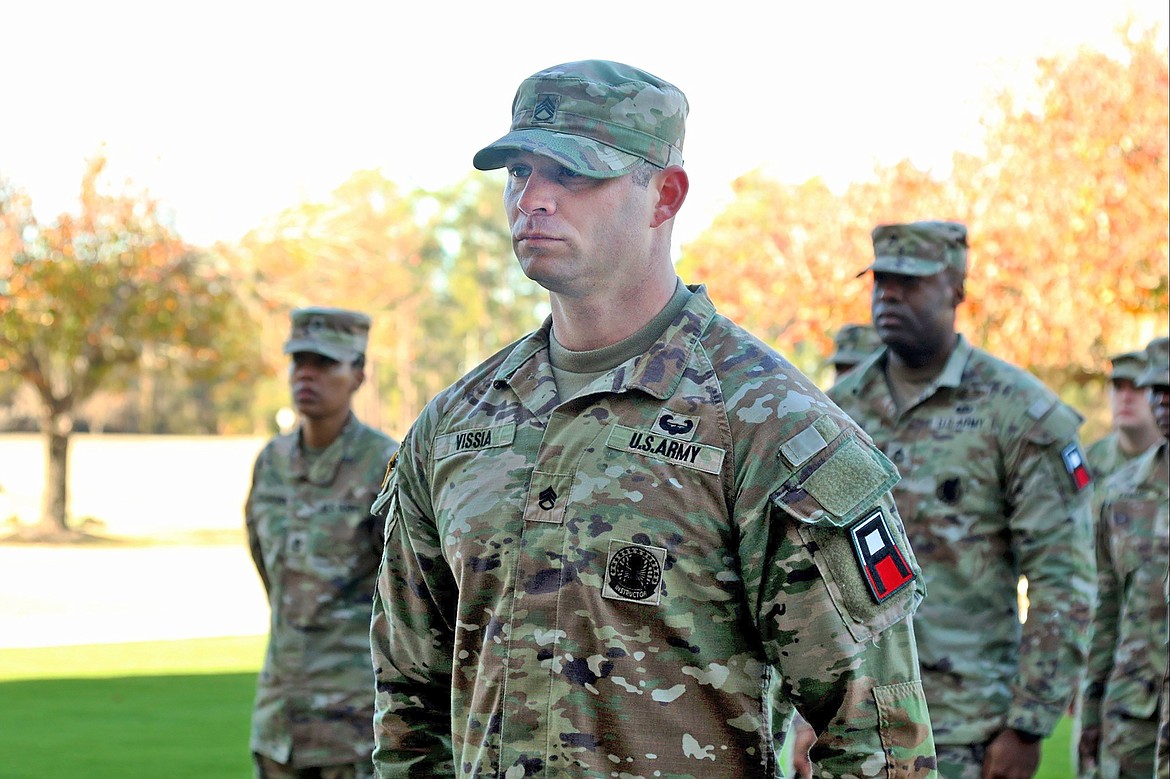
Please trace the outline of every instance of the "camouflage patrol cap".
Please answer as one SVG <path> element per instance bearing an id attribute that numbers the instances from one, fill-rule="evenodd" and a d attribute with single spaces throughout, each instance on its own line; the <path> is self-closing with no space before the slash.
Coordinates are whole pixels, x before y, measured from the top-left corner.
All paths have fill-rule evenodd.
<path id="1" fill-rule="evenodd" d="M 1138 350 L 1115 355 L 1110 358 L 1111 366 L 1109 381 L 1120 380 L 1136 381 L 1147 365 L 1146 350 Z"/>
<path id="2" fill-rule="evenodd" d="M 341 362 L 349 363 L 365 353 L 371 320 L 369 316 L 363 313 L 344 309 L 321 307 L 299 308 L 291 312 L 291 334 L 283 349 L 284 354 L 303 352 L 316 353 Z"/>
<path id="3" fill-rule="evenodd" d="M 552 66 L 524 80 L 515 94 L 510 132 L 475 154 L 473 164 L 479 170 L 502 168 L 509 151 L 525 151 L 548 157 L 576 173 L 594 178 L 610 178 L 624 175 L 644 160 L 661 167 L 681 164 L 686 115 L 689 109 L 685 96 L 677 87 L 635 67 L 603 60 L 589 60 Z"/>
<path id="4" fill-rule="evenodd" d="M 967 263 L 967 231 L 964 225 L 956 222 L 936 221 L 923 221 L 911 223 L 879 225 L 871 232 L 875 255 L 875 261 L 858 275 L 871 271 L 913 276 L 932 276 L 950 267 L 965 274 Z"/>
<path id="5" fill-rule="evenodd" d="M 1163 386 L 1170 386 L 1170 340 L 1166 336 L 1152 340 L 1146 347 L 1147 366 L 1135 382 L 1138 387 Z"/>
<path id="6" fill-rule="evenodd" d="M 837 333 L 834 338 L 835 352 L 829 357 L 829 362 L 835 364 L 855 365 L 884 345 L 876 330 L 871 325 L 853 324 L 846 324 Z"/>

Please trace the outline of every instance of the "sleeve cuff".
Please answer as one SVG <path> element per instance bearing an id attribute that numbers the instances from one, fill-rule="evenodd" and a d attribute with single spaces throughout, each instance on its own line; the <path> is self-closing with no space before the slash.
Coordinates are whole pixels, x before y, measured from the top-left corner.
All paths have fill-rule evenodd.
<path id="1" fill-rule="evenodd" d="M 1065 713 L 1065 707 L 1042 704 L 1035 701 L 1020 702 L 1015 700 L 1009 709 L 1008 715 L 1005 726 L 1024 733 L 1035 734 L 1042 738 L 1050 736 L 1056 725 Z"/>

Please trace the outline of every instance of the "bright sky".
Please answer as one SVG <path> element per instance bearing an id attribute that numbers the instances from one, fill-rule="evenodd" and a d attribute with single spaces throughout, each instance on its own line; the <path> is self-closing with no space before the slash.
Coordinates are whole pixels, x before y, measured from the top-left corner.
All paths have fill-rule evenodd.
<path id="1" fill-rule="evenodd" d="M 828 2 L 645 3 L 637 0 L 525 3 L 472 1 L 160 2 L 0 0 L 5 77 L 0 95 L 0 174 L 29 193 L 42 221 L 73 208 L 85 158 L 104 147 L 111 182 L 146 190 L 163 202 L 183 238 L 198 244 L 235 240 L 273 214 L 307 199 L 321 199 L 358 169 L 379 168 L 402 186 L 443 186 L 470 174 L 472 153 L 507 130 L 513 93 L 521 79 L 551 64 L 586 58 L 614 59 L 641 67 L 682 87 L 692 105 L 684 153 L 693 186 L 675 229 L 680 242 L 696 236 L 729 200 L 732 179 L 759 166 L 783 181 L 799 182 L 820 175 L 835 187 L 869 176 L 875 165 L 906 159 L 944 173 L 955 149 L 977 151 L 989 95 L 1002 86 L 1027 85 L 1037 56 L 1073 53 L 1078 46 L 1117 49 L 1116 26 L 1128 16 L 1167 27 L 1166 0 L 986 0 L 978 4 L 927 0 Z"/>

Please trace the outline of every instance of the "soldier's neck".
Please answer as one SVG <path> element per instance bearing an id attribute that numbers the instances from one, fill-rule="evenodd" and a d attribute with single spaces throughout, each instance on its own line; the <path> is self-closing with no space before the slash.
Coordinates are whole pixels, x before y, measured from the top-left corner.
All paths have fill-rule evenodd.
<path id="1" fill-rule="evenodd" d="M 1127 456 L 1132 457 L 1145 451 L 1163 439 L 1159 431 L 1155 428 L 1142 427 L 1137 429 L 1118 428 L 1118 442 L 1120 450 Z"/>
<path id="2" fill-rule="evenodd" d="M 302 443 L 307 449 L 323 450 L 333 443 L 340 435 L 349 416 L 348 408 L 343 414 L 314 418 L 303 417 L 302 421 L 301 434 Z"/>

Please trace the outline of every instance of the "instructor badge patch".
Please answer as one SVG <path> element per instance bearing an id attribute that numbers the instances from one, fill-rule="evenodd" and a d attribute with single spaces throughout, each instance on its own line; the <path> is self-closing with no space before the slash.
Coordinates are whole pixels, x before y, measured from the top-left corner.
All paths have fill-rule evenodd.
<path id="1" fill-rule="evenodd" d="M 666 549 L 611 539 L 608 552 L 602 595 L 606 598 L 655 605 L 659 603 L 662 574 L 665 566 Z"/>
<path id="2" fill-rule="evenodd" d="M 849 531 L 863 575 L 876 602 L 880 604 L 915 578 L 902 553 L 890 535 L 882 509 L 878 507 L 869 515 L 852 526 Z"/>

